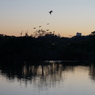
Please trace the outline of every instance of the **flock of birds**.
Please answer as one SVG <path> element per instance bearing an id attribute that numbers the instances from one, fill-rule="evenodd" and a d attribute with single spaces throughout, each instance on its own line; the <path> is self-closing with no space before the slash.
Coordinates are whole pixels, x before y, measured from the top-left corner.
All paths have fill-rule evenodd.
<path id="1" fill-rule="evenodd" d="M 51 13 L 54 11 L 51 11 L 53 10 L 49 11 L 50 16 L 51 14 Z M 49 23 L 45 24 L 48 25 L 49 25 Z M 40 29 L 42 26 L 39 26 Z M 36 27 L 32 28 L 35 29 L 36 29 Z M 48 31 L 49 31 L 49 29 L 45 30 Z"/>
<path id="2" fill-rule="evenodd" d="M 51 15 L 53 11 L 51 9 L 49 12 L 50 16 Z M 22 36 L 23 31 L 19 34 Z M 46 29 L 46 31 L 49 31 L 49 29 Z M 49 25 L 49 23 L 45 24 L 48 25 Z M 39 26 L 40 29 L 42 26 Z M 32 28 L 35 29 L 36 29 L 36 27 Z"/>
<path id="3" fill-rule="evenodd" d="M 45 24 L 48 25 L 49 25 L 49 23 Z M 39 26 L 40 29 L 42 26 Z M 36 27 L 32 28 L 35 29 L 36 29 Z"/>

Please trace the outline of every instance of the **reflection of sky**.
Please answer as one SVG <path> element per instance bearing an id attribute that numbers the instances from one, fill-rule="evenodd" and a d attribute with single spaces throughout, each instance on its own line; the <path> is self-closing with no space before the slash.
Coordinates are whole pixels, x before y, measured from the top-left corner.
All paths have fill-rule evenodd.
<path id="1" fill-rule="evenodd" d="M 34 32 L 33 27 L 37 27 L 37 29 L 39 29 L 38 26 L 42 25 L 42 29 L 47 30 L 45 29 L 50 29 L 50 31 L 55 31 L 56 34 L 60 34 L 63 36 L 75 35 L 76 32 L 80 32 L 84 34 L 82 35 L 87 35 L 91 32 L 95 30 L 94 26 L 95 12 L 94 13 L 95 5 L 94 7 L 95 1 L 93 0 L 59 0 L 61 1 L 55 0 L 18 0 L 0 0 L 0 33 L 10 35 L 14 35 L 19 36 L 21 31 L 23 30 L 24 32 L 28 31 L 29 33 L 29 35 L 33 33 Z M 49 15 L 48 11 L 52 9 L 54 12 L 51 14 L 53 15 Z M 46 23 L 50 23 L 47 27 Z"/>
<path id="2" fill-rule="evenodd" d="M 46 80 L 44 78 L 42 79 L 43 81 L 38 80 L 41 79 L 40 76 L 36 76 L 36 78 L 30 82 L 27 83 L 27 87 L 24 82 L 25 81 L 18 81 L 16 78 L 14 81 L 10 80 L 8 80 L 3 76 L 0 75 L 0 95 L 64 95 L 62 94 L 67 95 L 94 95 L 95 93 L 95 85 L 94 85 L 89 77 L 89 67 L 79 66 L 73 67 L 73 68 L 68 66 L 66 70 L 64 71 L 62 71 L 62 78 L 65 79 L 59 82 L 57 81 L 50 81 L 51 76 L 50 78 L 48 75 L 47 79 L 47 83 Z"/>

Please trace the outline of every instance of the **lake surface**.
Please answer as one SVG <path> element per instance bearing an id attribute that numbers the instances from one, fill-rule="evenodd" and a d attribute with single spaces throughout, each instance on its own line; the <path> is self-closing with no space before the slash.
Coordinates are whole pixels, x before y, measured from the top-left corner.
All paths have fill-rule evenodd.
<path id="1" fill-rule="evenodd" d="M 63 62 L 64 63 L 52 61 L 50 62 L 40 62 L 40 64 L 36 63 L 38 62 L 32 63 L 32 62 L 27 65 L 27 62 L 23 62 L 23 64 L 18 64 L 14 62 L 13 65 L 11 62 L 10 64 L 0 62 L 0 95 L 95 95 L 95 65 L 92 64 L 94 63 L 79 63 L 71 62 L 67 64 Z M 30 65 L 33 64 L 35 65 Z"/>

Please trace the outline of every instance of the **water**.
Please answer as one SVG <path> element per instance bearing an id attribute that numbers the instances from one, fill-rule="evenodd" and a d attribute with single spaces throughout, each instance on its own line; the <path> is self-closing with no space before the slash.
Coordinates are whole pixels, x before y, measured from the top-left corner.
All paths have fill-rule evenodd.
<path id="1" fill-rule="evenodd" d="M 86 63 L 88 64 L 82 63 L 68 63 L 68 65 L 65 63 L 61 63 L 59 62 L 57 63 L 53 61 L 53 62 L 49 63 L 51 64 L 43 63 L 43 62 L 39 64 L 37 62 L 36 65 L 30 65 L 32 64 L 25 65 L 28 63 L 26 62 L 22 63 L 24 64 L 12 64 L 0 63 L 0 95 L 95 95 L 95 66 L 92 64 Z"/>

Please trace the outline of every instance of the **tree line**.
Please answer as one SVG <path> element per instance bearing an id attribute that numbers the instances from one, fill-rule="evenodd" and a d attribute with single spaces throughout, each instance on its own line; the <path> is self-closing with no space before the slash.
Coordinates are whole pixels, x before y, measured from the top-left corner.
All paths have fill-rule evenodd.
<path id="1" fill-rule="evenodd" d="M 18 60 L 16 59 L 23 60 L 93 60 L 95 56 L 95 31 L 91 32 L 88 36 L 74 36 L 70 38 L 68 37 L 61 37 L 53 32 L 54 33 L 50 32 L 49 33 L 43 30 L 39 30 L 38 32 L 37 30 L 35 34 L 30 36 L 27 34 L 24 36 L 20 36 L 18 37 L 14 36 L 10 36 L 2 34 L 0 34 L 0 60 L 6 60 L 4 59 L 13 60 Z"/>

